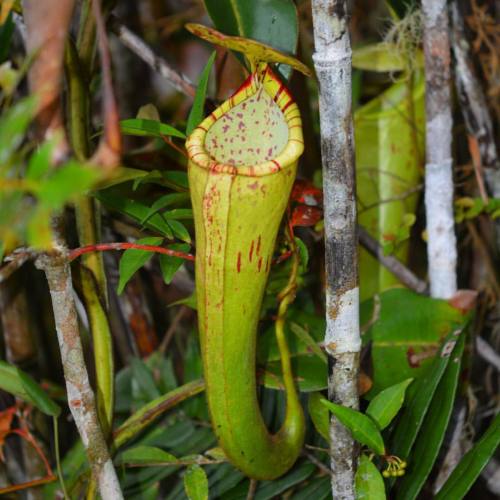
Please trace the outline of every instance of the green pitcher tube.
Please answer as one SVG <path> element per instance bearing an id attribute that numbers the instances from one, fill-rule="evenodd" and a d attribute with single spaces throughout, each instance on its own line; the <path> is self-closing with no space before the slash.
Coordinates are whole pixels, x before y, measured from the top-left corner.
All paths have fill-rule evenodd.
<path id="1" fill-rule="evenodd" d="M 262 419 L 257 397 L 256 374 L 256 345 L 259 316 L 278 231 L 296 174 L 298 159 L 303 150 L 302 128 L 299 110 L 284 85 L 265 64 L 260 64 L 239 90 L 208 117 L 193 131 L 186 144 L 189 156 L 188 171 L 196 234 L 196 287 L 199 329 L 208 403 L 213 427 L 221 446 L 232 463 L 251 478 L 272 479 L 284 474 L 295 462 L 301 450 L 304 436 L 304 416 L 291 375 L 285 382 L 286 396 L 286 415 L 281 429 L 274 435 L 269 433 Z M 282 355 L 282 363 L 289 363 L 286 346 Z"/>

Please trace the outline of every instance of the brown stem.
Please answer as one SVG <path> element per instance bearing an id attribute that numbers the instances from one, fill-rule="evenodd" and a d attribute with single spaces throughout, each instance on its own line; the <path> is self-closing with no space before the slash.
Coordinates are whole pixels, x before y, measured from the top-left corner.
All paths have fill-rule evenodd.
<path id="1" fill-rule="evenodd" d="M 394 256 L 384 255 L 383 247 L 362 227 L 358 225 L 358 234 L 359 240 L 363 247 L 385 267 L 390 271 L 405 285 L 418 293 L 425 293 L 427 290 L 427 284 L 422 280 L 421 280 L 409 269 Z"/>

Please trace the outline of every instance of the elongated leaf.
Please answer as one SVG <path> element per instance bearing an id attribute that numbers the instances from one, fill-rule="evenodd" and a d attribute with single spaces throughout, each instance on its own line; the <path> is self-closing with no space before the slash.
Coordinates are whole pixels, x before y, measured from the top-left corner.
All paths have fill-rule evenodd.
<path id="1" fill-rule="evenodd" d="M 313 392 L 309 394 L 308 405 L 308 412 L 316 429 L 321 436 L 328 442 L 330 441 L 329 432 L 329 413 L 327 408 L 320 402 L 325 398 L 318 392 Z"/>
<path id="2" fill-rule="evenodd" d="M 413 500 L 418 496 L 425 482 L 433 467 L 439 453 L 452 412 L 461 368 L 461 363 L 465 340 L 465 334 L 462 334 L 452 354 L 445 372 L 437 388 L 416 441 L 415 448 L 410 457 L 410 469 L 398 486 L 396 499 Z"/>
<path id="3" fill-rule="evenodd" d="M 295 467 L 285 475 L 277 480 L 261 482 L 258 486 L 255 496 L 255 500 L 270 500 L 274 498 L 280 498 L 280 495 L 290 489 L 294 486 L 301 483 L 313 474 L 316 468 L 312 463 L 303 463 Z"/>
<path id="4" fill-rule="evenodd" d="M 202 467 L 198 465 L 190 465 L 184 475 L 184 487 L 187 495 L 190 500 L 208 500 L 208 482 L 206 474 Z"/>
<path id="5" fill-rule="evenodd" d="M 7 58 L 9 51 L 14 30 L 15 25 L 13 19 L 12 13 L 9 12 L 6 19 L 0 27 L 0 63 L 3 63 Z"/>
<path id="6" fill-rule="evenodd" d="M 441 489 L 435 497 L 435 500 L 446 500 L 450 499 L 457 500 L 463 499 L 474 483 L 485 466 L 493 455 L 500 444 L 500 413 L 498 413 L 490 426 L 473 448 L 464 456 Z"/>
<path id="7" fill-rule="evenodd" d="M 379 295 L 380 304 L 376 320 L 363 337 L 364 342 L 372 341 L 373 380 L 374 384 L 368 395 L 368 400 L 385 388 L 413 377 L 415 381 L 407 390 L 409 399 L 416 390 L 418 380 L 427 373 L 434 360 L 444 337 L 464 324 L 464 315 L 445 301 L 423 296 L 401 288 L 394 288 Z"/>
<path id="8" fill-rule="evenodd" d="M 122 446 L 153 422 L 156 418 L 186 399 L 200 393 L 204 390 L 204 385 L 203 380 L 194 380 L 169 392 L 150 402 L 141 408 L 124 422 L 118 429 L 115 434 L 115 446 L 118 447 Z"/>
<path id="9" fill-rule="evenodd" d="M 7 163 L 10 156 L 17 148 L 23 140 L 25 131 L 32 119 L 36 106 L 36 100 L 34 96 L 22 99 L 4 113 L 0 121 L 0 164 Z"/>
<path id="10" fill-rule="evenodd" d="M 60 413 L 61 409 L 29 375 L 18 368 L 3 361 L 0 361 L 0 388 L 35 406 L 41 411 L 47 415 L 57 417 Z"/>
<path id="11" fill-rule="evenodd" d="M 403 458 L 407 458 L 426 415 L 437 387 L 447 366 L 456 343 L 462 333 L 463 328 L 459 328 L 448 335 L 429 369 L 426 374 L 417 381 L 413 395 L 407 405 L 392 437 L 392 442 L 391 453 Z"/>
<path id="12" fill-rule="evenodd" d="M 189 233 L 185 226 L 177 220 L 173 219 L 165 220 L 172 231 L 175 237 L 185 242 L 189 243 L 191 242 L 191 238 Z"/>
<path id="13" fill-rule="evenodd" d="M 378 425 L 381 430 L 387 427 L 399 411 L 404 401 L 406 389 L 413 380 L 414 379 L 408 379 L 384 390 L 377 394 L 370 403 L 366 411 L 367 415 L 371 416 Z"/>
<path id="14" fill-rule="evenodd" d="M 366 455 L 362 454 L 360 458 L 355 478 L 356 500 L 385 500 L 386 498 L 384 481 L 378 469 Z"/>
<path id="15" fill-rule="evenodd" d="M 154 215 L 161 210 L 167 207 L 180 202 L 186 201 L 189 199 L 189 195 L 186 193 L 169 193 L 157 199 L 150 208 L 148 212 L 145 217 L 141 221 L 142 226 Z"/>
<path id="16" fill-rule="evenodd" d="M 133 118 L 120 121 L 120 127 L 123 134 L 128 135 L 141 136 L 156 137 L 160 138 L 164 136 L 171 136 L 184 139 L 186 138 L 185 134 L 171 126 L 157 121 L 138 118 Z"/>
<path id="17" fill-rule="evenodd" d="M 126 450 L 121 453 L 117 460 L 117 463 L 122 464 L 170 464 L 175 465 L 177 458 L 171 454 L 157 447 L 141 445 Z"/>
<path id="18" fill-rule="evenodd" d="M 299 337 L 301 341 L 309 347 L 314 354 L 326 364 L 327 362 L 327 356 L 322 350 L 311 335 L 306 330 L 296 323 L 291 322 L 290 327 L 291 331 Z"/>
<path id="19" fill-rule="evenodd" d="M 137 383 L 138 386 L 141 392 L 145 397 L 146 400 L 154 399 L 160 396 L 160 394 L 155 382 L 152 372 L 143 360 L 136 358 L 132 358 L 131 364 L 133 375 L 133 383 Z"/>
<path id="20" fill-rule="evenodd" d="M 289 54 L 295 54 L 298 40 L 298 18 L 296 8 L 292 0 L 272 0 L 247 2 L 247 0 L 204 0 L 207 10 L 217 29 L 228 35 L 246 37 L 263 43 Z M 288 70 L 283 76 L 289 77 L 290 73 Z"/>
<path id="21" fill-rule="evenodd" d="M 109 208 L 124 214 L 139 222 L 145 218 L 149 211 L 149 207 L 138 202 L 116 193 L 113 189 L 108 190 L 99 191 L 94 194 L 96 198 Z M 170 239 L 175 238 L 172 230 L 166 221 L 158 214 L 151 216 L 145 224 L 146 227 L 154 230 L 166 237 Z"/>
<path id="22" fill-rule="evenodd" d="M 183 259 L 166 255 L 160 255 L 159 257 L 161 270 L 163 278 L 165 283 L 168 284 L 172 281 L 173 277 L 182 264 L 183 263 Z M 187 252 L 190 250 L 190 246 L 188 244 L 184 244 L 173 244 L 168 246 L 167 248 L 178 251 Z"/>
<path id="23" fill-rule="evenodd" d="M 382 72 L 389 72 L 402 71 L 406 69 L 408 65 L 406 58 L 409 56 L 402 53 L 396 45 L 389 43 L 383 42 L 368 45 L 354 49 L 352 63 L 354 68 L 371 71 Z M 417 55 L 416 67 L 423 67 L 423 55 L 420 50 Z"/>
<path id="24" fill-rule="evenodd" d="M 119 275 L 118 294 L 122 293 L 127 283 L 135 273 L 138 270 L 153 256 L 153 252 L 143 250 L 129 249 L 124 252 L 120 260 L 119 267 Z M 137 240 L 137 244 L 152 245 L 160 245 L 164 239 L 160 237 L 149 237 Z"/>
<path id="25" fill-rule="evenodd" d="M 165 212 L 161 215 L 167 220 L 193 220 L 193 210 L 189 208 L 178 208 L 174 209 Z"/>
<path id="26" fill-rule="evenodd" d="M 269 62 L 286 64 L 308 76 L 312 75 L 310 69 L 296 58 L 287 54 L 268 45 L 251 39 L 238 36 L 228 36 L 216 30 L 200 24 L 190 23 L 185 26 L 190 32 L 199 37 L 214 44 L 243 53 L 254 65 L 259 62 Z"/>
<path id="27" fill-rule="evenodd" d="M 203 120 L 204 114 L 204 106 L 209 78 L 212 67 L 215 60 L 216 52 L 214 51 L 209 58 L 201 74 L 191 110 L 188 117 L 186 131 L 186 135 L 190 135 L 196 126 Z"/>
<path id="28" fill-rule="evenodd" d="M 324 399 L 320 402 L 325 405 L 335 416 L 341 423 L 349 429 L 354 439 L 370 448 L 376 453 L 380 455 L 385 454 L 385 448 L 383 440 L 379 430 L 375 422 L 369 417 L 356 410 L 333 403 Z"/>

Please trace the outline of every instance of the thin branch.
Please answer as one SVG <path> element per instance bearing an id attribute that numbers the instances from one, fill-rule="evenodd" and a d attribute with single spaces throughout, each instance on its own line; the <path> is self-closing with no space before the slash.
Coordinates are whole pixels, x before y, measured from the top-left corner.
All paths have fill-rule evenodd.
<path id="1" fill-rule="evenodd" d="M 12 260 L 2 267 L 0 269 L 0 283 L 4 282 L 17 270 L 33 256 L 31 252 L 24 252 L 16 254 L 12 257 Z"/>
<path id="2" fill-rule="evenodd" d="M 468 133 L 477 139 L 482 166 L 487 169 L 500 169 L 500 165 L 492 121 L 482 86 L 475 72 L 473 61 L 471 57 L 469 43 L 466 36 L 462 15 L 459 8 L 458 2 L 451 2 L 450 9 L 452 22 L 451 31 L 451 44 L 455 61 L 455 81 L 460 102 L 460 109 L 463 114 Z M 500 185 L 497 185 L 496 192 L 495 197 L 500 196 Z"/>
<path id="3" fill-rule="evenodd" d="M 491 347 L 489 343 L 479 336 L 476 336 L 476 348 L 479 356 L 493 366 L 500 372 L 500 357 L 495 350 Z"/>
<path id="4" fill-rule="evenodd" d="M 428 240 L 427 247 L 431 296 L 438 298 L 450 298 L 457 290 L 456 264 L 457 258 L 456 239 L 454 229 L 453 204 L 453 184 L 451 147 L 452 135 L 452 121 L 450 91 L 450 50 L 448 32 L 448 18 L 446 0 L 423 0 L 424 47 L 426 90 L 426 155 L 425 200 Z"/>
<path id="5" fill-rule="evenodd" d="M 168 65 L 164 59 L 156 55 L 150 47 L 138 36 L 118 21 L 116 17 L 111 16 L 110 19 L 112 30 L 124 46 L 128 48 L 147 64 L 152 69 L 163 77 L 178 91 L 189 97 L 194 97 L 196 91 L 196 87 L 185 76 L 180 74 Z"/>
<path id="6" fill-rule="evenodd" d="M 426 293 L 427 289 L 427 285 L 425 281 L 421 280 L 409 269 L 395 257 L 390 255 L 385 255 L 383 248 L 363 227 L 358 226 L 358 232 L 359 240 L 363 247 L 385 267 L 395 275 L 404 285 L 418 293 Z"/>
<path id="7" fill-rule="evenodd" d="M 157 350 L 159 353 L 164 354 L 169 346 L 170 342 L 174 336 L 181 321 L 184 317 L 189 311 L 189 308 L 185 307 L 186 306 L 181 306 L 179 310 L 176 314 L 166 332 Z"/>
<path id="8" fill-rule="evenodd" d="M 119 118 L 119 112 L 115 96 L 113 90 L 111 70 L 111 60 L 108 40 L 102 14 L 100 0 L 92 0 L 92 8 L 96 24 L 98 39 L 98 46 L 101 62 L 103 81 L 103 103 L 102 107 L 103 111 L 104 133 L 101 138 L 98 148 L 90 162 L 109 168 L 113 168 L 118 166 L 120 158 L 122 145 Z"/>
<path id="9" fill-rule="evenodd" d="M 102 431 L 99 425 L 94 395 L 89 379 L 84 359 L 78 324 L 78 319 L 73 298 L 73 290 L 70 269 L 65 249 L 61 247 L 49 255 L 41 255 L 36 262 L 37 267 L 45 272 L 51 296 L 55 322 L 61 355 L 67 392 L 68 404 L 84 446 L 88 455 L 93 474 L 98 484 L 101 497 L 105 500 L 123 499 L 120 487 Z"/>
<path id="10" fill-rule="evenodd" d="M 249 486 L 249 488 L 247 492 L 246 500 L 252 500 L 255 498 L 256 488 L 257 490 L 258 481 L 254 479 L 250 479 Z"/>
<path id="11" fill-rule="evenodd" d="M 195 261 L 195 255 L 189 254 L 179 251 L 172 250 L 167 248 L 151 245 L 147 245 L 123 242 L 125 243 L 108 243 L 94 244 L 70 250 L 68 256 L 69 261 L 71 261 L 86 253 L 101 251 L 118 250 L 127 250 L 131 249 L 148 251 L 163 254 L 168 256 L 181 258 L 190 261 Z"/>
<path id="12" fill-rule="evenodd" d="M 329 357 L 328 396 L 331 401 L 357 410 L 359 404 L 357 385 L 361 344 L 359 321 L 359 301 L 356 208 L 356 195 L 351 93 L 352 95 L 352 55 L 348 25 L 347 0 L 312 0 L 315 51 L 313 59 L 319 83 L 319 98 L 325 225 L 326 307 L 326 321 L 325 348 Z M 331 445 L 330 449 L 333 499 L 351 500 L 356 497 L 354 483 L 359 448 L 349 431 L 333 416 L 330 425 Z"/>

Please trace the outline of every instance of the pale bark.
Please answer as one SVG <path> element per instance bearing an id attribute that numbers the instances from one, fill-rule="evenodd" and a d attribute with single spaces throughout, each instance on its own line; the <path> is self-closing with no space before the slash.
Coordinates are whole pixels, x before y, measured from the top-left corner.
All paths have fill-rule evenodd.
<path id="1" fill-rule="evenodd" d="M 456 264 L 457 256 L 453 211 L 452 139 L 452 121 L 450 91 L 450 48 L 448 32 L 448 18 L 446 0 L 423 0 L 425 74 L 426 82 L 426 152 L 425 199 L 427 226 L 427 245 L 429 276 L 431 295 L 438 298 L 450 298 L 457 290 Z"/>
<path id="2" fill-rule="evenodd" d="M 90 385 L 87 369 L 85 365 L 82 346 L 79 334 L 78 321 L 74 300 L 70 268 L 65 247 L 58 246 L 50 255 L 43 255 L 36 260 L 37 266 L 45 272 L 51 296 L 55 323 L 62 361 L 67 392 L 68 404 L 84 446 L 87 451 L 93 474 L 99 486 L 99 492 L 104 500 L 118 500 L 123 498 L 117 476 L 101 429 L 98 420 L 94 394 Z"/>
<path id="3" fill-rule="evenodd" d="M 346 1 L 338 0 L 312 0 L 315 47 L 313 59 L 319 83 L 319 94 L 325 225 L 326 283 L 326 322 L 325 346 L 329 359 L 328 393 L 331 401 L 353 408 L 358 408 L 357 378 L 359 367 L 359 353 L 361 345 L 359 329 L 359 296 L 357 250 L 356 201 L 354 157 L 354 145 L 351 106 L 351 52 Z M 331 445 L 332 492 L 334 499 L 355 499 L 354 480 L 357 465 L 358 447 L 348 430 L 337 419 L 332 418 L 330 427 Z"/>

